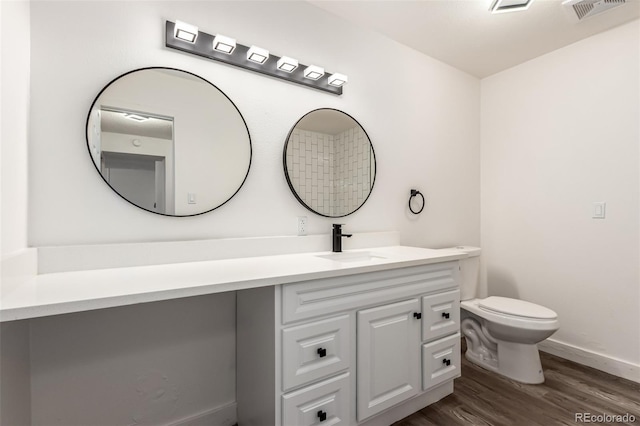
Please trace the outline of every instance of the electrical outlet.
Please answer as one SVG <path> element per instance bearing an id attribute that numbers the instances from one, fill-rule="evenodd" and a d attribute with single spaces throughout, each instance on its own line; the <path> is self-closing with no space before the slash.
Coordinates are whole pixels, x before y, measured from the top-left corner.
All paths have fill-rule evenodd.
<path id="1" fill-rule="evenodd" d="M 296 219 L 298 219 L 298 235 L 301 236 L 307 235 L 307 217 L 305 216 L 300 216 Z"/>

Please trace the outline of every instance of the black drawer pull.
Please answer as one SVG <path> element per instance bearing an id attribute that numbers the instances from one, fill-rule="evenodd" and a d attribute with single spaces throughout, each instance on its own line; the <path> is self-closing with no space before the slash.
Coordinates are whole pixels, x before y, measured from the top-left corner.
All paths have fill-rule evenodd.
<path id="1" fill-rule="evenodd" d="M 327 350 L 324 348 L 318 348 L 317 350 L 317 354 L 318 354 L 320 358 L 325 357 L 327 353 Z"/>
<path id="2" fill-rule="evenodd" d="M 413 315 L 415 319 L 421 319 L 422 315 L 422 314 L 418 312 L 414 312 Z"/>
<path id="3" fill-rule="evenodd" d="M 442 313 L 442 317 L 443 317 L 447 319 L 449 319 L 450 315 L 449 313 L 445 312 Z"/>
<path id="4" fill-rule="evenodd" d="M 451 363 L 452 362 L 448 359 L 444 358 L 442 361 L 442 363 L 446 365 L 447 366 L 449 366 Z"/>
<path id="5" fill-rule="evenodd" d="M 321 410 L 317 412 L 317 417 L 319 418 L 320 422 L 325 421 L 327 418 L 327 413 L 324 411 Z"/>

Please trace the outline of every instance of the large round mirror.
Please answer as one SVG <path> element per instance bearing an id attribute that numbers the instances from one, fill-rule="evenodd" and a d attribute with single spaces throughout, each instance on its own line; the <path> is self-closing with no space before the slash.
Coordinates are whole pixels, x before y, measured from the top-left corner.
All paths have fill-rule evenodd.
<path id="1" fill-rule="evenodd" d="M 328 217 L 340 217 L 348 215 L 356 211 L 365 203 L 371 192 L 375 180 L 376 166 L 374 150 L 368 135 L 362 127 L 353 117 L 339 110 L 325 108 L 312 111 L 303 116 L 293 127 L 286 140 L 283 159 L 286 179 L 294 195 L 306 208 L 320 215 Z"/>
<path id="2" fill-rule="evenodd" d="M 248 174 L 252 152 L 248 128 L 238 109 L 226 95 L 211 83 L 196 75 L 184 71 L 168 68 L 146 68 L 133 71 L 116 78 L 99 93 L 90 109 L 87 121 L 87 141 L 90 155 L 97 170 L 114 191 L 131 203 L 150 212 L 171 216 L 192 216 L 210 211 L 222 205 L 234 196 L 243 184 Z"/>

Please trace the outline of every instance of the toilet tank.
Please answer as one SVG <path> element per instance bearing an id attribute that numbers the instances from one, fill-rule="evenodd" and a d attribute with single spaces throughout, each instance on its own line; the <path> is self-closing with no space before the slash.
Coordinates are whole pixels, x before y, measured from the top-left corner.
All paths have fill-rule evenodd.
<path id="1" fill-rule="evenodd" d="M 461 277 L 460 286 L 461 300 L 469 300 L 477 297 L 477 291 L 480 278 L 480 257 L 481 249 L 477 247 L 465 246 L 453 247 L 448 249 L 462 251 L 468 254 L 468 257 L 459 260 L 461 269 Z"/>

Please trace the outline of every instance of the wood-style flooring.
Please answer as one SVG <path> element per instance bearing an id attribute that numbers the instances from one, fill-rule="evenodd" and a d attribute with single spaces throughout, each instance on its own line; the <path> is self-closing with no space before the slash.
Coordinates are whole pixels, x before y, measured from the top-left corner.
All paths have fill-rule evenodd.
<path id="1" fill-rule="evenodd" d="M 540 351 L 546 382 L 540 385 L 525 385 L 490 372 L 470 363 L 462 356 L 462 377 L 455 380 L 455 390 L 453 394 L 398 422 L 392 426 L 444 426 L 467 425 L 482 426 L 577 425 L 581 424 L 640 425 L 640 384 L 635 383 Z M 576 421 L 575 413 L 589 413 L 594 416 L 605 414 L 620 415 L 628 414 L 635 417 L 634 422 L 610 422 L 590 423 Z"/>

